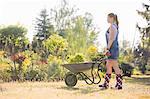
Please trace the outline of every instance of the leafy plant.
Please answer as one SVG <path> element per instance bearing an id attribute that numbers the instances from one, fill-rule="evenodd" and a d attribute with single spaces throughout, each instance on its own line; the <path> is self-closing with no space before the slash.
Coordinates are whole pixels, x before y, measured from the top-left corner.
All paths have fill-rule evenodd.
<path id="1" fill-rule="evenodd" d="M 86 61 L 85 60 L 84 55 L 80 53 L 78 53 L 74 56 L 70 56 L 69 58 L 69 62 L 72 63 L 78 63 Z"/>
<path id="2" fill-rule="evenodd" d="M 45 47 L 48 49 L 51 54 L 57 56 L 62 55 L 62 53 L 66 51 L 68 47 L 68 45 L 67 40 L 56 34 L 52 34 L 54 35 L 51 35 L 48 39 L 43 42 Z"/>

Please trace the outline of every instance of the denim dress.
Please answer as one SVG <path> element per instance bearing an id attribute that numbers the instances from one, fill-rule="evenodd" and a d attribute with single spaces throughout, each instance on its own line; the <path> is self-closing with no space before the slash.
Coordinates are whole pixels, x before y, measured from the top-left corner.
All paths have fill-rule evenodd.
<path id="1" fill-rule="evenodd" d="M 118 26 L 115 24 L 113 24 L 112 27 L 116 30 L 115 37 L 115 38 L 113 42 L 109 51 L 110 51 L 111 55 L 109 57 L 108 55 L 108 59 L 112 59 L 117 60 L 119 56 L 119 50 L 118 37 L 119 31 L 118 30 Z M 109 28 L 106 33 L 106 39 L 107 45 L 108 47 L 109 33 Z"/>

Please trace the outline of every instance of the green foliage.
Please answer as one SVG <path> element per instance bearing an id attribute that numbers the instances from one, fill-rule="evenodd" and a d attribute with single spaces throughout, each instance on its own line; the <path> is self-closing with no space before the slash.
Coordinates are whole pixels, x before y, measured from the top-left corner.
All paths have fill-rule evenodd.
<path id="1" fill-rule="evenodd" d="M 6 69 L 2 70 L 0 70 L 0 80 L 2 80 L 6 82 L 11 80 L 11 76 L 10 72 Z"/>
<path id="2" fill-rule="evenodd" d="M 49 15 L 46 9 L 42 9 L 40 13 L 39 18 L 36 18 L 36 24 L 37 24 L 35 28 L 36 28 L 37 32 L 36 36 L 35 34 L 36 39 L 40 41 L 41 39 L 41 41 L 46 39 L 51 35 L 54 30 L 53 24 L 52 26 L 51 24 L 50 20 L 51 21 L 49 17 Z"/>
<path id="3" fill-rule="evenodd" d="M 29 43 L 28 39 L 24 36 L 28 33 L 27 32 L 26 28 L 22 27 L 24 26 L 16 25 L 9 25 L 11 26 L 4 27 L 0 29 L 0 39 L 1 37 L 0 42 L 0 48 L 4 50 L 9 52 L 10 53 L 18 52 L 20 48 L 20 50 L 25 50 L 27 46 Z"/>
<path id="4" fill-rule="evenodd" d="M 87 55 L 90 59 L 91 60 L 92 60 L 97 57 L 98 53 L 98 48 L 94 45 L 93 45 L 89 46 L 89 48 L 87 50 Z"/>
<path id="5" fill-rule="evenodd" d="M 133 74 L 134 66 L 133 67 L 134 61 L 134 57 L 133 53 L 129 47 L 127 50 L 127 47 L 125 51 L 124 49 L 126 48 L 122 49 L 124 50 L 121 54 L 120 52 L 119 58 L 119 62 L 121 70 L 122 68 L 123 73 L 125 76 L 129 76 L 129 77 Z"/>
<path id="6" fill-rule="evenodd" d="M 92 61 L 96 61 L 100 59 L 105 58 L 105 55 L 102 53 L 98 53 L 94 55 L 93 55 L 90 57 Z"/>
<path id="7" fill-rule="evenodd" d="M 41 55 L 42 58 L 44 59 L 48 57 L 49 53 L 45 47 L 43 45 L 43 41 L 49 38 L 50 34 L 51 36 L 53 32 L 54 34 L 54 27 L 51 23 L 51 18 L 50 18 L 48 13 L 46 9 L 42 9 L 38 18 L 36 18 L 36 22 L 35 25 L 36 23 L 35 30 L 36 28 L 36 33 L 33 38 L 32 47 L 34 51 Z"/>
<path id="8" fill-rule="evenodd" d="M 45 47 L 49 50 L 49 52 L 53 55 L 59 56 L 60 55 L 67 50 L 68 46 L 68 44 L 66 40 L 60 36 L 56 34 L 52 34 L 54 35 L 51 35 L 48 39 L 43 42 Z"/>
<path id="9" fill-rule="evenodd" d="M 62 62 L 62 59 L 59 58 L 55 56 L 50 55 L 48 59 L 49 63 L 50 63 L 47 70 L 48 78 L 48 79 L 55 78 L 62 78 L 60 79 L 64 78 L 66 70 L 62 68 L 64 67 L 61 66 Z"/>
<path id="10" fill-rule="evenodd" d="M 140 25 L 137 25 L 137 27 L 139 30 L 141 36 L 139 37 L 141 37 L 141 41 L 138 46 L 134 51 L 134 56 L 136 57 L 134 57 L 136 61 L 137 64 L 136 64 L 139 68 L 143 74 L 146 73 L 146 67 L 149 63 L 150 57 L 150 27 L 149 23 L 150 17 L 150 5 L 148 4 L 143 4 L 143 8 L 145 8 L 141 11 L 137 10 L 138 14 L 140 15 L 145 19 L 147 26 L 141 26 L 140 28 Z"/>
<path id="11" fill-rule="evenodd" d="M 74 25 L 70 27 L 65 30 L 66 35 L 65 36 L 66 40 L 67 39 L 69 45 L 68 45 L 69 47 L 68 52 L 70 55 L 74 55 L 76 53 L 81 53 L 86 54 L 87 50 L 89 46 L 94 44 L 94 42 L 96 39 L 97 32 L 95 31 L 93 27 L 88 27 L 93 25 L 92 24 L 86 23 L 88 18 L 87 16 L 83 17 L 85 16 L 77 16 L 78 17 L 75 17 L 73 22 L 72 24 Z"/>
<path id="12" fill-rule="evenodd" d="M 119 58 L 119 63 L 124 63 L 122 62 L 129 63 L 133 63 L 134 61 L 134 55 L 132 51 L 130 50 L 132 49 L 126 49 L 124 53 L 120 53 Z"/>
<path id="13" fill-rule="evenodd" d="M 79 53 L 75 54 L 74 56 L 70 56 L 69 59 L 69 63 L 78 63 L 86 61 L 85 60 L 85 58 L 83 54 Z"/>
<path id="14" fill-rule="evenodd" d="M 46 69 L 47 66 L 45 66 L 41 65 L 44 67 L 40 67 L 36 65 L 33 66 L 35 67 L 29 67 L 26 72 L 25 75 L 25 79 L 27 80 L 36 81 L 40 81 L 47 80 L 47 76 Z"/>
<path id="15" fill-rule="evenodd" d="M 150 70 L 150 64 L 148 65 L 146 65 L 146 68 L 149 72 Z"/>
<path id="16" fill-rule="evenodd" d="M 131 64 L 127 63 L 124 63 L 124 62 L 120 64 L 120 68 L 122 69 L 124 75 L 129 76 L 133 74 L 133 70 L 134 68 Z"/>
<path id="17" fill-rule="evenodd" d="M 10 81 L 11 77 L 10 69 L 11 67 L 10 68 L 11 60 L 9 59 L 4 57 L 0 57 L 0 65 L 1 63 L 0 68 L 0 80 L 6 81 Z"/>
<path id="18" fill-rule="evenodd" d="M 57 5 L 57 8 L 55 8 L 51 9 L 51 12 L 50 12 L 52 16 L 51 18 L 52 18 L 55 25 L 55 27 L 56 31 L 60 34 L 59 35 L 64 36 L 68 33 L 62 32 L 64 31 L 69 27 L 73 25 L 72 22 L 73 21 L 75 16 L 76 16 L 76 12 L 79 10 L 74 7 L 71 7 L 67 1 L 65 0 L 61 0 L 59 8 Z"/>
<path id="19" fill-rule="evenodd" d="M 138 69 L 137 67 L 133 69 L 133 75 L 141 75 L 142 74 L 140 70 L 139 71 L 139 67 Z"/>
<path id="20" fill-rule="evenodd" d="M 56 31 L 58 34 L 66 39 L 68 43 L 68 54 L 70 55 L 74 55 L 76 53 L 81 53 L 86 54 L 86 51 L 89 46 L 94 44 L 95 39 L 96 40 L 98 32 L 97 33 L 96 29 L 93 24 L 93 18 L 91 14 L 87 12 L 83 15 L 77 15 L 78 8 L 77 10 L 75 7 L 71 7 L 67 1 L 66 0 L 62 0 L 61 2 L 61 6 L 57 8 L 53 9 L 51 9 L 52 17 L 52 19 L 55 25 L 54 26 L 56 27 Z"/>
<path id="21" fill-rule="evenodd" d="M 48 68 L 47 60 L 43 60 L 43 59 L 39 54 L 32 51 L 27 51 L 23 52 L 24 56 L 25 54 L 27 58 L 26 59 L 28 58 L 28 61 L 24 61 L 25 64 L 26 62 L 26 66 L 28 64 L 25 75 L 25 78 L 28 80 L 34 80 L 39 81 L 48 79 L 47 78 L 47 66 Z"/>
<path id="22" fill-rule="evenodd" d="M 70 62 L 71 63 L 76 63 L 83 62 L 86 60 L 90 60 L 97 55 L 97 48 L 94 44 L 97 37 L 98 31 L 97 33 L 95 26 L 94 28 L 92 16 L 90 13 L 86 13 L 83 15 L 79 15 L 75 12 L 79 11 L 73 7 L 70 7 L 70 6 L 66 0 L 62 0 L 61 5 L 61 6 L 55 9 L 51 9 L 50 13 L 49 11 L 48 13 L 46 9 L 41 10 L 40 14 L 38 18 L 36 18 L 36 34 L 35 34 L 31 45 L 29 42 L 27 38 L 26 37 L 27 31 L 23 26 L 17 25 L 13 25 L 5 27 L 0 28 L 0 49 L 6 51 L 6 53 L 4 56 L 4 52 L 0 53 L 0 57 L 1 56 L 8 62 L 9 55 L 16 55 L 14 58 L 15 58 L 15 60 L 11 60 L 9 59 L 11 64 L 2 63 L 2 67 L 0 64 L 1 69 L 0 70 L 0 79 L 2 79 L 6 81 L 6 79 L 15 80 L 48 80 L 54 78 L 58 78 L 62 79 L 66 73 L 66 69 L 65 69 L 60 65 L 66 61 Z M 69 60 L 67 60 L 67 56 L 69 56 L 70 54 L 70 56 Z M 21 57 L 20 54 L 18 57 L 17 53 L 21 53 Z M 23 59 L 21 58 L 24 57 Z"/>

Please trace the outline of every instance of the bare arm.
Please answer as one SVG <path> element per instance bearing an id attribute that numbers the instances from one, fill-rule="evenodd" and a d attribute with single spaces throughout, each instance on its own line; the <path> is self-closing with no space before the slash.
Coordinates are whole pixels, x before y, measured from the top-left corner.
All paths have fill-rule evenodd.
<path id="1" fill-rule="evenodd" d="M 116 30 L 114 29 L 112 25 L 111 24 L 109 31 L 109 35 L 108 44 L 107 48 L 110 49 L 112 45 L 115 38 L 115 34 Z"/>

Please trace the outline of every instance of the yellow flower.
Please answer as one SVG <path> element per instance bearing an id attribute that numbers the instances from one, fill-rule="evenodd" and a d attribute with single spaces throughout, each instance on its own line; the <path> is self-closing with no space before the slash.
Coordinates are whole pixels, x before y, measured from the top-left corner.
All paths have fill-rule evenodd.
<path id="1" fill-rule="evenodd" d="M 98 52 L 98 50 L 96 46 L 93 45 L 91 46 L 87 49 L 88 54 L 89 53 L 90 54 L 94 54 Z"/>
<path id="2" fill-rule="evenodd" d="M 1 70 L 5 69 L 9 67 L 9 64 L 8 64 L 4 62 L 2 62 L 0 66 L 0 70 Z"/>
<path id="3" fill-rule="evenodd" d="M 5 53 L 5 51 L 0 51 L 0 57 L 3 57 Z"/>
<path id="4" fill-rule="evenodd" d="M 31 63 L 31 59 L 30 58 L 26 58 L 23 62 L 23 65 L 26 66 L 30 65 Z"/>

